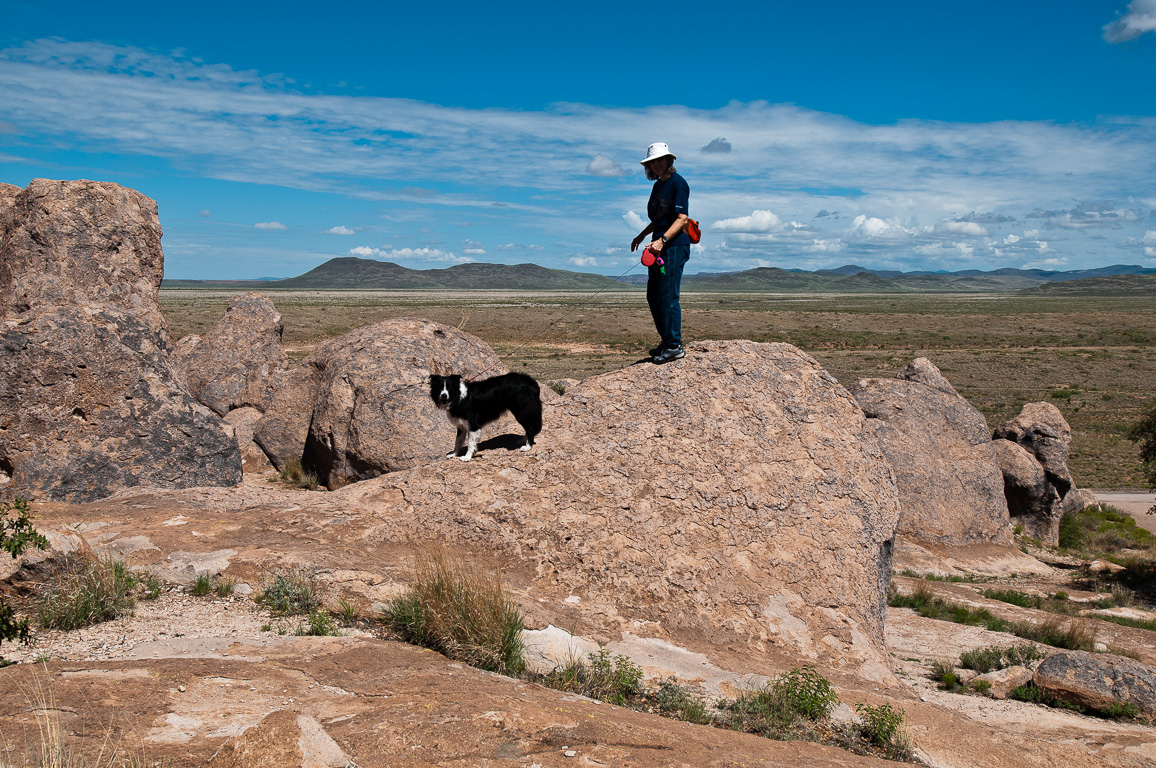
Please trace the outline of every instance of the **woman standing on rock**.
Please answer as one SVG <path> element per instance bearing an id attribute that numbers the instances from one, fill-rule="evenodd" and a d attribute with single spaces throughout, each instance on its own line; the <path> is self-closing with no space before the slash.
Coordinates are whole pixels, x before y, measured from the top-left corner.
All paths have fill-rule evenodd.
<path id="1" fill-rule="evenodd" d="M 654 143 L 648 147 L 646 157 L 640 162 L 646 170 L 647 178 L 654 181 L 647 209 L 650 222 L 631 242 L 631 252 L 635 251 L 648 234 L 653 236 L 648 248 L 658 258 L 649 268 L 647 287 L 647 302 L 662 342 L 650 352 L 654 364 L 662 364 L 685 357 L 681 333 L 680 285 L 684 266 L 689 259 L 690 239 L 683 230 L 688 220 L 689 186 L 673 165 L 676 157 L 665 143 Z"/>

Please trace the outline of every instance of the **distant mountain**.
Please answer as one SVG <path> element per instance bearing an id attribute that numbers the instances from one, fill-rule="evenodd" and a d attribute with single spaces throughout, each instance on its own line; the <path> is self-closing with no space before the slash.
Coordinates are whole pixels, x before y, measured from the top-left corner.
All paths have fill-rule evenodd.
<path id="1" fill-rule="evenodd" d="M 870 270 L 852 264 L 834 269 L 811 272 L 763 267 L 738 272 L 685 274 L 682 285 L 685 291 L 733 291 L 803 293 L 887 293 L 1010 292 L 1039 288 L 1054 295 L 1074 295 L 1106 290 L 1108 295 L 1143 295 L 1151 290 L 1156 269 L 1132 265 L 1115 265 L 1089 270 L 1058 271 L 1006 268 L 988 271 L 972 270 L 949 272 Z M 551 269 L 532 264 L 509 265 L 478 263 L 462 264 L 443 269 L 413 270 L 394 263 L 350 257 L 334 258 L 300 276 L 281 280 L 215 281 L 164 280 L 162 288 L 245 288 L 262 291 L 284 289 L 308 290 L 397 289 L 598 290 L 616 286 L 633 288 L 647 283 L 645 271 L 616 279 L 600 275 Z M 1072 284 L 1068 294 L 1058 286 Z"/>
<path id="2" fill-rule="evenodd" d="M 1019 293 L 1026 295 L 1065 297 L 1077 296 L 1148 297 L 1156 297 L 1156 270 L 1143 274 L 1121 274 L 1098 277 L 1053 281 L 1024 290 Z"/>

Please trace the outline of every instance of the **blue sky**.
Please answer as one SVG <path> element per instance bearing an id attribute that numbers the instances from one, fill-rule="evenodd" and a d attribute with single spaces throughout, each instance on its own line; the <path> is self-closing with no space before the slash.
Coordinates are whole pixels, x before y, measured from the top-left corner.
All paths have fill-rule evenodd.
<path id="1" fill-rule="evenodd" d="M 96 178 L 132 186 L 159 201 L 167 277 L 240 278 L 295 276 L 335 256 L 358 255 L 426 269 L 470 261 L 511 262 L 620 275 L 634 262 L 627 243 L 642 226 L 648 187 L 638 162 L 651 141 L 668 141 L 691 188 L 691 212 L 705 230 L 688 271 L 716 271 L 768 266 L 814 269 L 848 264 L 897 269 L 1087 268 L 1115 263 L 1156 264 L 1156 0 L 934 3 L 756 3 L 402 4 L 88 3 L 0 2 L 0 181 L 24 186 L 33 178 Z"/>

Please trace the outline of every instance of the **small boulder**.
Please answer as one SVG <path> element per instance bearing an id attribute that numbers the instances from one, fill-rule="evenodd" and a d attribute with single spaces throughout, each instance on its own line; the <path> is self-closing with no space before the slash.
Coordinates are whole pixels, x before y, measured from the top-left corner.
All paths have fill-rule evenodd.
<path id="1" fill-rule="evenodd" d="M 1013 689 L 1031 682 L 1033 678 L 1033 672 L 1022 666 L 1013 666 L 978 675 L 970 679 L 969 684 L 974 688 L 979 688 L 976 683 L 986 682 L 988 687 L 987 694 L 991 697 L 997 699 L 1006 699 Z"/>
<path id="2" fill-rule="evenodd" d="M 902 508 L 898 534 L 913 540 L 949 544 L 991 543 L 1011 544 L 1012 536 L 1002 474 L 985 445 L 991 441 L 984 416 L 957 393 L 928 360 L 921 358 L 913 362 L 894 379 L 862 379 L 849 390 L 866 415 L 895 476 Z"/>
<path id="3" fill-rule="evenodd" d="M 273 468 L 271 463 L 265 453 L 253 440 L 253 436 L 255 427 L 262 417 L 261 411 L 251 407 L 242 407 L 231 411 L 224 416 L 224 421 L 233 427 L 235 436 L 241 454 L 242 468 L 245 473 L 257 473 L 269 471 Z"/>
<path id="4" fill-rule="evenodd" d="M 173 361 L 190 394 L 197 400 L 222 416 L 236 408 L 251 407 L 263 411 L 270 405 L 276 385 L 280 384 L 289 363 L 282 347 L 283 321 L 272 302 L 261 293 L 250 292 L 232 299 L 224 315 L 213 330 L 201 337 L 185 337 L 177 346 Z"/>
<path id="5" fill-rule="evenodd" d="M 1093 491 L 1086 489 L 1071 488 L 1059 503 L 1058 510 L 1059 516 L 1070 513 L 1076 514 L 1092 507 L 1099 506 L 1099 501 Z"/>
<path id="6" fill-rule="evenodd" d="M 1036 670 L 1033 679 L 1035 685 L 1057 699 L 1099 711 L 1124 703 L 1135 705 L 1144 718 L 1150 721 L 1156 718 L 1156 670 L 1149 666 L 1125 657 L 1074 651 L 1060 651 L 1046 658 Z"/>

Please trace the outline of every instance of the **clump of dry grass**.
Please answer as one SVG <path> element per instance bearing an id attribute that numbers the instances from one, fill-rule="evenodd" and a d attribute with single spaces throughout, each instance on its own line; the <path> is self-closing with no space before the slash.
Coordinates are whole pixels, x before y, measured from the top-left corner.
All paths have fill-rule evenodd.
<path id="1" fill-rule="evenodd" d="M 137 579 L 122 561 L 109 556 L 99 558 L 86 546 L 69 557 L 42 590 L 37 605 L 37 618 L 42 627 L 69 630 L 113 619 L 132 609 L 135 605 L 134 591 L 137 585 Z"/>
<path id="2" fill-rule="evenodd" d="M 319 482 L 317 475 L 304 469 L 300 460 L 296 458 L 288 458 L 279 472 L 280 479 L 285 483 L 291 486 L 308 490 L 318 490 Z"/>
<path id="3" fill-rule="evenodd" d="M 523 619 L 519 608 L 505 593 L 499 571 L 482 567 L 450 555 L 442 547 L 432 547 L 415 552 L 415 581 L 406 594 L 391 601 L 385 613 L 385 622 L 406 641 L 433 649 L 477 668 L 518 677 L 525 668 L 524 647 L 521 638 Z"/>

